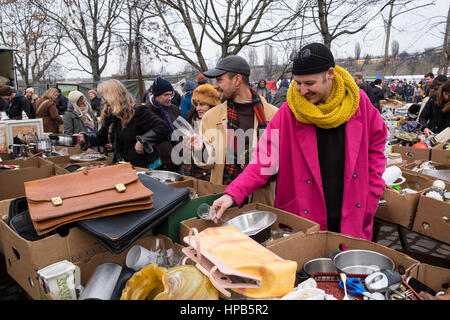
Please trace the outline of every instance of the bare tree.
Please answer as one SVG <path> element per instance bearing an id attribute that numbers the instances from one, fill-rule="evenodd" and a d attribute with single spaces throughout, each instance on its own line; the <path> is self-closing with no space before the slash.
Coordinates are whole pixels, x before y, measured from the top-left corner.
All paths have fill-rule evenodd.
<path id="1" fill-rule="evenodd" d="M 450 4 L 449 7 L 447 16 L 446 27 L 444 36 L 444 40 L 441 53 L 440 60 L 439 69 L 438 73 L 441 74 L 447 74 L 449 65 L 450 55 L 450 39 L 449 41 L 450 35 Z"/>
<path id="2" fill-rule="evenodd" d="M 83 71 L 92 75 L 94 81 L 99 81 L 114 47 L 112 41 L 114 28 L 118 22 L 124 0 L 59 0 L 55 1 L 47 8 L 42 5 L 41 0 L 29 0 L 38 6 L 43 12 L 45 11 L 48 17 L 63 29 L 65 38 L 70 43 L 67 46 L 68 51 L 76 60 L 79 67 L 78 71 Z"/>
<path id="3" fill-rule="evenodd" d="M 392 76 L 395 76 L 402 63 L 401 61 L 398 61 L 400 49 L 398 40 L 394 40 L 391 44 L 391 57 L 390 62 L 391 60 L 390 68 Z"/>
<path id="4" fill-rule="evenodd" d="M 151 1 L 139 0 L 129 0 L 126 1 L 121 14 L 119 18 L 120 20 L 118 25 L 115 29 L 115 34 L 118 38 L 120 43 L 121 55 L 126 58 L 125 71 L 125 75 L 127 79 L 135 78 L 137 76 L 136 65 L 133 61 L 136 44 L 135 40 L 145 34 L 155 40 L 158 39 L 164 39 L 165 35 L 161 30 L 160 26 L 154 21 L 157 14 Z M 143 60 L 152 54 L 154 58 L 160 59 L 156 54 L 156 52 L 150 50 L 150 47 L 146 46 L 140 46 L 140 50 Z"/>
<path id="5" fill-rule="evenodd" d="M 62 34 L 61 29 L 52 22 L 44 12 L 39 9 L 27 0 L 1 0 L 0 4 L 2 7 L 1 13 L 0 34 L 1 39 L 4 45 L 18 49 L 15 53 L 16 67 L 27 87 L 36 83 L 43 77 L 55 61 L 62 53 L 62 48 L 61 44 Z M 42 1 L 42 6 L 48 6 L 48 2 Z"/>
<path id="6" fill-rule="evenodd" d="M 388 64 L 389 50 L 389 45 L 391 33 L 391 30 L 393 26 L 394 19 L 401 15 L 405 14 L 418 9 L 421 9 L 427 6 L 434 5 L 436 0 L 432 0 L 426 3 L 422 3 L 418 4 L 417 1 L 411 0 L 390 0 L 388 3 L 389 12 L 386 18 L 382 15 L 384 21 L 386 37 L 385 42 L 385 48 L 383 68 L 382 75 L 382 81 L 384 81 Z"/>
<path id="7" fill-rule="evenodd" d="M 201 72 L 208 69 L 205 56 L 205 52 L 219 46 L 221 57 L 238 54 L 245 46 L 257 46 L 263 44 L 267 41 L 273 41 L 276 35 L 290 30 L 294 27 L 293 23 L 299 15 L 299 11 L 291 8 L 291 2 L 283 0 L 225 1 L 211 0 L 163 0 L 154 2 L 154 6 L 158 11 L 160 20 L 170 40 L 169 43 L 151 39 L 144 35 L 146 41 L 158 50 L 160 54 L 177 58 L 188 62 L 196 69 Z"/>
<path id="8" fill-rule="evenodd" d="M 333 0 L 317 0 L 315 1 L 310 1 L 308 5 L 309 11 L 309 17 L 313 21 L 315 26 L 320 33 L 326 46 L 330 49 L 332 41 L 344 35 L 349 35 L 356 34 L 365 29 L 367 25 L 379 15 L 389 3 L 387 0 L 358 1 L 348 0 L 335 1 Z"/>

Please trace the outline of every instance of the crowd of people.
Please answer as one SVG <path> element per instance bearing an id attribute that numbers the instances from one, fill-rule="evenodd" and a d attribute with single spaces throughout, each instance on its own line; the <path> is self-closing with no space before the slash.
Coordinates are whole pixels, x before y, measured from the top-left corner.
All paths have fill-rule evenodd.
<path id="1" fill-rule="evenodd" d="M 30 118 L 43 118 L 44 131 L 75 135 L 83 149 L 109 146 L 115 162 L 125 161 L 142 168 L 171 171 L 227 186 L 223 196 L 214 202 L 213 207 L 217 212 L 217 219 L 233 204 L 240 205 L 246 202 L 265 203 L 317 222 L 322 230 L 330 230 L 370 240 L 372 236 L 373 218 L 385 186 L 382 176 L 386 163 L 384 154 L 387 132 L 381 113 L 381 102 L 396 96 L 407 102 L 422 103 L 418 121 L 425 133 L 436 134 L 450 126 L 450 81 L 443 75 L 426 74 L 420 84 L 401 81 L 383 82 L 379 79 L 368 83 L 360 73 L 350 75 L 348 71 L 336 65 L 331 51 L 322 44 L 313 43 L 303 47 L 293 60 L 292 73 L 293 80 L 281 79 L 275 92 L 269 89 L 264 78 L 255 83 L 250 82 L 251 69 L 247 61 L 239 56 L 229 56 L 220 60 L 215 67 L 200 74 L 196 80 L 188 80 L 182 86 L 182 94 L 178 93 L 169 81 L 158 76 L 145 93 L 142 101 L 137 101 L 120 81 L 112 79 L 101 82 L 96 90 L 90 90 L 87 97 L 80 91 L 71 91 L 67 98 L 56 88 L 49 88 L 42 97 L 37 97 L 29 87 L 24 95 L 7 86 L 0 88 L 0 111 L 7 113 L 10 119 L 21 119 L 23 111 Z M 195 134 L 174 139 L 173 134 L 177 129 L 174 123 L 180 116 L 191 125 Z M 181 151 L 190 161 L 180 163 L 174 159 L 174 153 Z M 239 149 L 239 133 L 244 132 L 244 142 Z"/>

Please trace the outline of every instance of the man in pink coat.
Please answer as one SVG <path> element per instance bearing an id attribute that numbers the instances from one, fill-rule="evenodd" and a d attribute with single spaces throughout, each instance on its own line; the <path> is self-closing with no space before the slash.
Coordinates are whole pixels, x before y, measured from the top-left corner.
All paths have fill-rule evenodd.
<path id="1" fill-rule="evenodd" d="M 387 134 L 387 129 L 382 118 L 365 93 L 358 88 L 350 74 L 342 68 L 335 65 L 331 51 L 322 44 L 312 43 L 302 48 L 293 59 L 293 81 L 287 95 L 287 100 L 269 123 L 252 156 L 252 161 L 246 168 L 227 188 L 223 196 L 215 201 L 212 206 L 217 212 L 216 223 L 226 209 L 235 204 L 240 206 L 248 195 L 265 184 L 272 174 L 278 173 L 275 206 L 320 224 L 320 229 L 333 231 L 369 240 L 372 240 L 373 220 L 381 196 L 385 188 L 385 183 L 382 177 L 385 167 L 384 151 Z"/>

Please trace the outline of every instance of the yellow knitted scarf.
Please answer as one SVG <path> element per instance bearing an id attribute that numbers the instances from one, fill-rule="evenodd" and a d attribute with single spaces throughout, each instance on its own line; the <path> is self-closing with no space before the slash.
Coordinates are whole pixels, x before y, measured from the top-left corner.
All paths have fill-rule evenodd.
<path id="1" fill-rule="evenodd" d="M 304 124 L 312 124 L 325 129 L 335 128 L 348 121 L 357 110 L 359 103 L 359 89 L 351 75 L 344 69 L 335 65 L 335 76 L 333 80 L 333 88 L 330 95 L 324 104 L 315 105 L 310 102 L 296 90 L 296 82 L 293 81 L 287 93 L 287 101 L 290 108 L 298 121 Z"/>

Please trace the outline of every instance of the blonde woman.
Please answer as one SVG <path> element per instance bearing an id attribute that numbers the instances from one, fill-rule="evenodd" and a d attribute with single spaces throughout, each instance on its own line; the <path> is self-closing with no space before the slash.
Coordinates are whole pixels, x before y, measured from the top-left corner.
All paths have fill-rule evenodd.
<path id="1" fill-rule="evenodd" d="M 70 135 L 83 132 L 88 133 L 95 134 L 98 129 L 98 124 L 97 119 L 94 115 L 91 108 L 82 92 L 75 90 L 69 93 L 68 98 L 70 104 L 67 110 L 64 114 L 63 118 L 64 122 L 64 134 L 68 134 Z"/>
<path id="2" fill-rule="evenodd" d="M 129 162 L 133 165 L 140 167 L 147 167 L 159 157 L 157 149 L 152 147 L 168 139 L 169 129 L 166 123 L 151 112 L 147 106 L 143 105 L 136 105 L 135 98 L 131 95 L 120 81 L 112 79 L 102 82 L 98 87 L 98 92 L 102 98 L 104 106 L 100 117 L 101 129 L 95 134 L 77 134 L 78 140 L 84 148 L 99 146 L 103 146 L 109 143 L 113 146 L 114 152 L 114 162 L 125 161 Z M 140 137 L 145 135 L 145 141 Z"/>
<path id="3" fill-rule="evenodd" d="M 44 132 L 54 133 L 58 133 L 58 128 L 63 122 L 62 117 L 58 114 L 58 110 L 56 106 L 55 101 L 59 95 L 59 91 L 55 88 L 49 88 L 42 97 L 36 100 L 35 109 L 36 118 L 42 118 L 43 122 Z"/>

